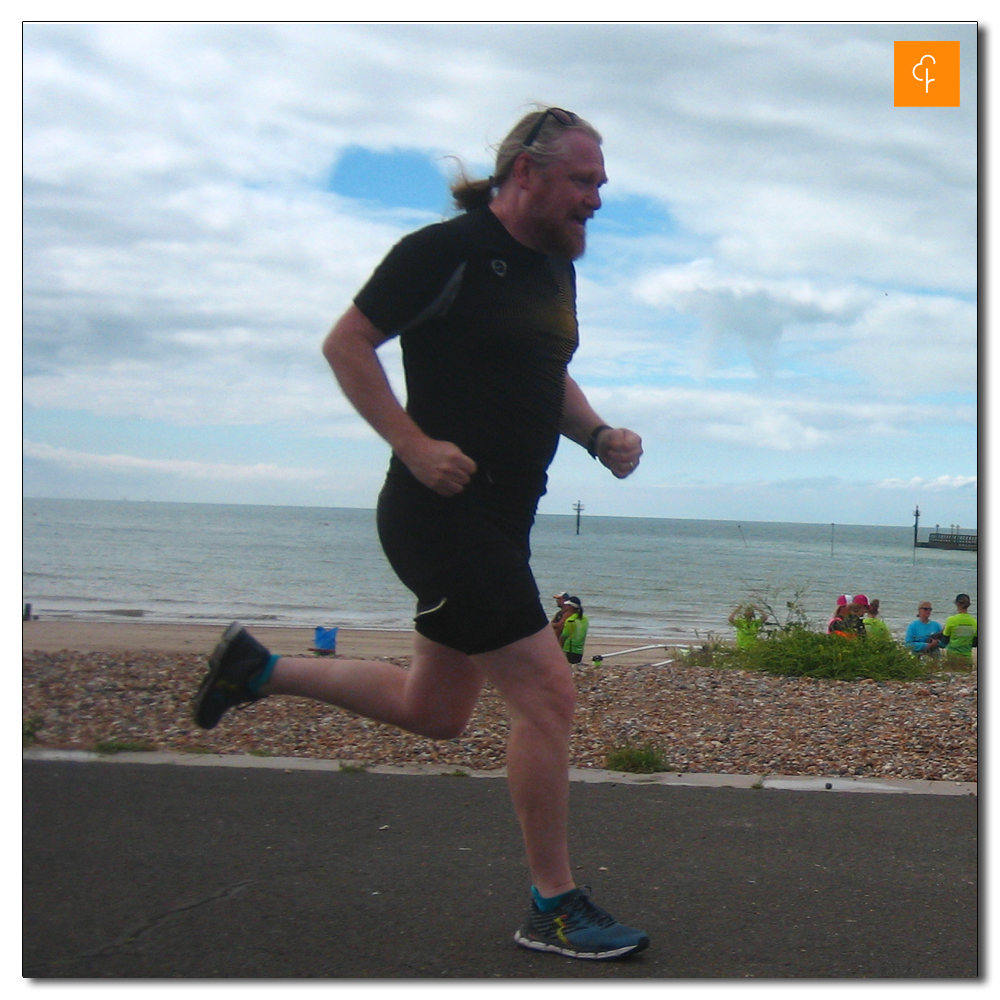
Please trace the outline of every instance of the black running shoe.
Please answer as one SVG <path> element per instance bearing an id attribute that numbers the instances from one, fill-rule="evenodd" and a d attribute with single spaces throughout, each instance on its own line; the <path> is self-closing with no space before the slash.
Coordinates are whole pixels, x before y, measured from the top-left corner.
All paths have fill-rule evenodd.
<path id="1" fill-rule="evenodd" d="M 268 664 L 271 653 L 247 632 L 240 622 L 233 622 L 227 629 L 211 656 L 208 670 L 194 699 L 194 721 L 203 729 L 213 729 L 227 710 L 237 705 L 258 700 L 265 696 L 251 692 L 249 683 Z"/>
<path id="2" fill-rule="evenodd" d="M 613 959 L 641 951 L 649 946 L 649 938 L 644 932 L 625 926 L 590 901 L 588 886 L 573 890 L 559 907 L 549 913 L 542 913 L 532 898 L 527 920 L 514 936 L 518 944 L 529 949 L 554 952 L 575 958 L 597 960 Z"/>

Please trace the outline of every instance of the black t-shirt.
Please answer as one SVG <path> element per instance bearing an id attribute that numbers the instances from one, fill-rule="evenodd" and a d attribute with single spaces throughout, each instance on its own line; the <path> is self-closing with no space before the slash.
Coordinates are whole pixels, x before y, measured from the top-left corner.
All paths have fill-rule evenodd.
<path id="1" fill-rule="evenodd" d="M 571 261 L 533 251 L 516 241 L 487 207 L 409 234 L 392 249 L 354 300 L 357 307 L 382 334 L 400 336 L 407 387 L 407 410 L 421 430 L 433 438 L 453 442 L 478 463 L 481 473 L 522 480 L 541 477 L 554 455 L 558 442 L 563 410 L 566 368 L 579 342 L 575 305 L 575 273 Z"/>

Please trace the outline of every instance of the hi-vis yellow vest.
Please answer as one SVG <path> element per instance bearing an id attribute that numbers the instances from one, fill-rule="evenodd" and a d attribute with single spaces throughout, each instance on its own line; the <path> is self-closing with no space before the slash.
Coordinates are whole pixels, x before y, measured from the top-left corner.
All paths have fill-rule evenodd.
<path id="1" fill-rule="evenodd" d="M 575 613 L 564 623 L 562 634 L 564 652 L 582 655 L 590 620 L 586 617 Z"/>

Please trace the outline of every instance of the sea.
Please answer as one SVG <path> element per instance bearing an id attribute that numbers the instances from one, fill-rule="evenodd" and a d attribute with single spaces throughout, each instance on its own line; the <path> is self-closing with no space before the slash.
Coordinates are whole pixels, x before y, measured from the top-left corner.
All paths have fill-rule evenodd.
<path id="1" fill-rule="evenodd" d="M 392 574 L 377 541 L 374 510 L 360 509 L 28 498 L 23 501 L 23 601 L 39 619 L 224 624 L 237 618 L 248 624 L 383 630 L 412 628 L 413 597 Z M 825 628 L 839 594 L 863 593 L 881 601 L 883 619 L 901 637 L 921 599 L 933 602 L 932 618 L 943 623 L 958 592 L 969 593 L 976 614 L 978 555 L 974 552 L 913 548 L 913 527 L 684 519 L 582 516 L 578 529 L 575 515 L 539 515 L 532 536 L 532 564 L 547 611 L 556 611 L 551 595 L 565 591 L 581 598 L 593 635 L 684 642 L 731 637 L 728 615 L 738 603 L 767 603 L 784 619 L 789 601 L 799 602 L 813 626 Z"/>

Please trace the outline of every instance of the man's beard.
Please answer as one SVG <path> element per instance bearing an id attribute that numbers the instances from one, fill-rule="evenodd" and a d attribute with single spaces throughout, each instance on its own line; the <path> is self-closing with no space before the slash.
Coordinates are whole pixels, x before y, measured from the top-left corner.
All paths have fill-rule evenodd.
<path id="1" fill-rule="evenodd" d="M 586 247 L 586 233 L 584 227 L 577 227 L 565 221 L 559 222 L 541 216 L 535 218 L 535 235 L 538 245 L 546 253 L 575 261 L 584 255 Z"/>

